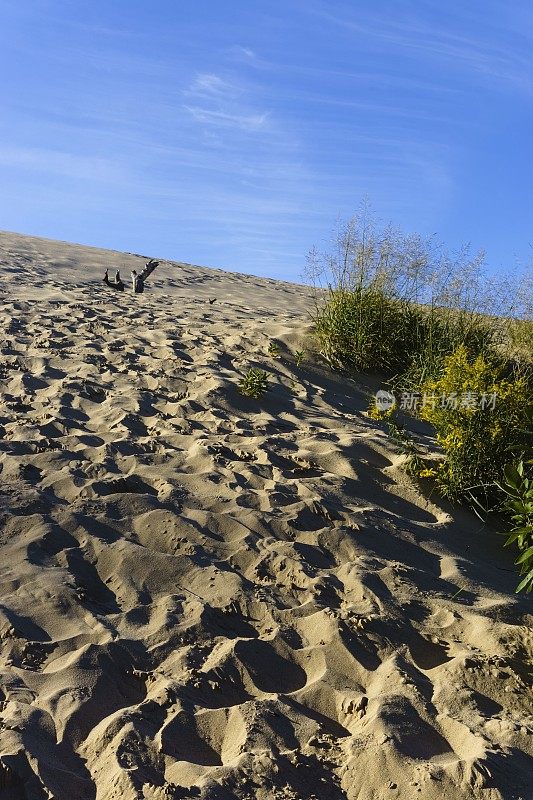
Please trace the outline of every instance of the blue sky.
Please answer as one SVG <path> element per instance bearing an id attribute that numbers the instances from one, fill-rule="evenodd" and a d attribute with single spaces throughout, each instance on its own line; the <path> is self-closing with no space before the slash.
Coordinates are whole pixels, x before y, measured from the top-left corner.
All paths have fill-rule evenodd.
<path id="1" fill-rule="evenodd" d="M 360 0 L 182 0 L 0 0 L 0 228 L 287 279 L 299 279 L 310 246 L 326 247 L 336 219 L 351 215 L 366 195 L 378 215 L 414 232 L 435 233 L 453 249 L 466 241 L 486 249 L 491 270 L 512 269 L 533 256 L 532 149 L 533 111 L 533 7 L 528 0 L 447 0 Z"/>

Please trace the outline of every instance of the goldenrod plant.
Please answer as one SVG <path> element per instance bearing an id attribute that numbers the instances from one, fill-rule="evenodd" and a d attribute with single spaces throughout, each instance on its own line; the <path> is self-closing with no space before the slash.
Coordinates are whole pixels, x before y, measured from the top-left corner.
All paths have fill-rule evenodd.
<path id="1" fill-rule="evenodd" d="M 373 397 L 369 405 L 367 412 L 368 416 L 372 419 L 377 421 L 381 421 L 389 419 L 393 414 L 397 406 L 394 403 L 389 409 L 384 409 L 380 408 L 376 402 L 376 398 Z"/>
<path id="2" fill-rule="evenodd" d="M 524 461 L 523 456 L 531 447 L 533 410 L 529 374 L 511 369 L 498 361 L 479 356 L 471 359 L 465 346 L 461 346 L 445 359 L 441 377 L 427 381 L 421 388 L 420 395 L 422 402 L 417 415 L 432 424 L 443 455 L 429 460 L 397 419 L 396 406 L 385 408 L 378 403 L 378 394 L 372 401 L 368 413 L 371 418 L 384 422 L 389 436 L 399 450 L 407 456 L 404 467 L 410 476 L 429 480 L 441 495 L 455 502 L 466 501 L 482 518 L 497 510 L 509 518 L 513 526 L 505 545 L 516 543 L 520 553 L 515 563 L 519 566 L 522 578 L 516 591 L 533 590 L 533 494 L 532 461 Z"/>
<path id="3" fill-rule="evenodd" d="M 446 456 L 436 470 L 435 478 L 441 493 L 454 501 L 471 496 L 485 500 L 490 489 L 501 476 L 505 464 L 520 457 L 528 445 L 528 417 L 531 404 L 530 389 L 527 375 L 517 373 L 506 376 L 502 365 L 480 355 L 473 359 L 469 357 L 466 347 L 462 344 L 454 353 L 445 359 L 442 373 L 438 378 L 427 381 L 422 387 L 422 396 L 426 401 L 419 410 L 420 417 L 431 423 L 436 431 L 436 438 Z"/>

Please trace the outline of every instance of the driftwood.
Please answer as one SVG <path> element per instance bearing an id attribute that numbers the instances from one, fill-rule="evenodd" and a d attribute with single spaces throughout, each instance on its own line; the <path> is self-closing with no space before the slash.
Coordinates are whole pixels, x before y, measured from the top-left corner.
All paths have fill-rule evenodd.
<path id="1" fill-rule="evenodd" d="M 145 281 L 151 274 L 159 264 L 160 262 L 150 259 L 139 274 L 134 269 L 131 274 L 132 278 L 132 288 L 135 293 L 142 293 L 144 290 L 144 285 Z M 116 291 L 121 291 L 122 293 L 125 289 L 125 285 L 120 277 L 120 273 L 117 269 L 114 281 L 109 280 L 109 270 L 106 268 L 103 280 L 105 284 Z"/>
<path id="2" fill-rule="evenodd" d="M 135 293 L 142 293 L 144 290 L 144 284 L 147 277 L 153 272 L 160 262 L 150 259 L 139 275 L 134 269 L 131 274 L 132 278 L 132 288 Z"/>
<path id="3" fill-rule="evenodd" d="M 117 270 L 114 281 L 109 281 L 108 270 L 106 269 L 104 277 L 104 283 L 111 288 L 117 291 L 123 292 L 125 290 L 125 286 L 120 277 L 120 272 Z"/>

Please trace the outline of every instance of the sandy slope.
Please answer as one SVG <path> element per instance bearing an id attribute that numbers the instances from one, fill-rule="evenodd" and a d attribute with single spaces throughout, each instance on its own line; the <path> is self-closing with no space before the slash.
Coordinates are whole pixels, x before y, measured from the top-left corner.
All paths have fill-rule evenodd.
<path id="1" fill-rule="evenodd" d="M 501 539 L 480 530 L 478 520 L 425 500 L 399 469 L 399 459 L 379 427 L 364 415 L 365 393 L 309 362 L 297 368 L 292 355 L 308 325 L 309 293 L 301 287 L 184 265 L 163 264 L 145 296 L 117 295 L 100 283 L 104 266 L 121 267 L 125 278 L 137 257 L 0 233 L 1 296 L 0 411 L 0 800 L 53 797 L 57 800 L 188 798 L 319 798 L 371 800 L 386 798 L 531 798 L 533 721 L 528 666 L 533 648 L 529 600 L 515 596 L 512 554 L 501 552 Z M 271 371 L 270 391 L 258 402 L 241 397 L 236 383 L 251 364 Z M 282 358 L 270 359 L 266 350 L 272 337 L 281 344 Z"/>

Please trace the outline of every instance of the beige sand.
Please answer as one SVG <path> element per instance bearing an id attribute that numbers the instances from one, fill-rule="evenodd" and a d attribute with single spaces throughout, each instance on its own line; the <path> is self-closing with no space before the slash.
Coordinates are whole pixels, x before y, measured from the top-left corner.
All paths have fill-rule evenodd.
<path id="1" fill-rule="evenodd" d="M 309 328 L 310 291 L 288 284 L 164 261 L 143 295 L 115 294 L 100 282 L 105 267 L 122 269 L 123 278 L 145 262 L 139 257 L 0 233 L 1 352 L 0 357 L 0 646 L 0 799 L 113 800 L 180 798 L 322 798 L 364 800 L 431 798 L 529 799 L 533 794 L 531 693 L 527 670 L 533 648 L 529 599 L 513 595 L 516 578 L 511 557 L 474 516 L 449 511 L 436 499 L 428 502 L 402 472 L 399 458 L 379 426 L 364 415 L 368 400 L 362 387 L 341 379 L 311 361 L 296 367 L 293 356 Z M 251 365 L 271 371 L 270 389 L 260 401 L 241 397 L 236 384 Z M 280 343 L 281 359 L 266 355 L 271 338 Z"/>

